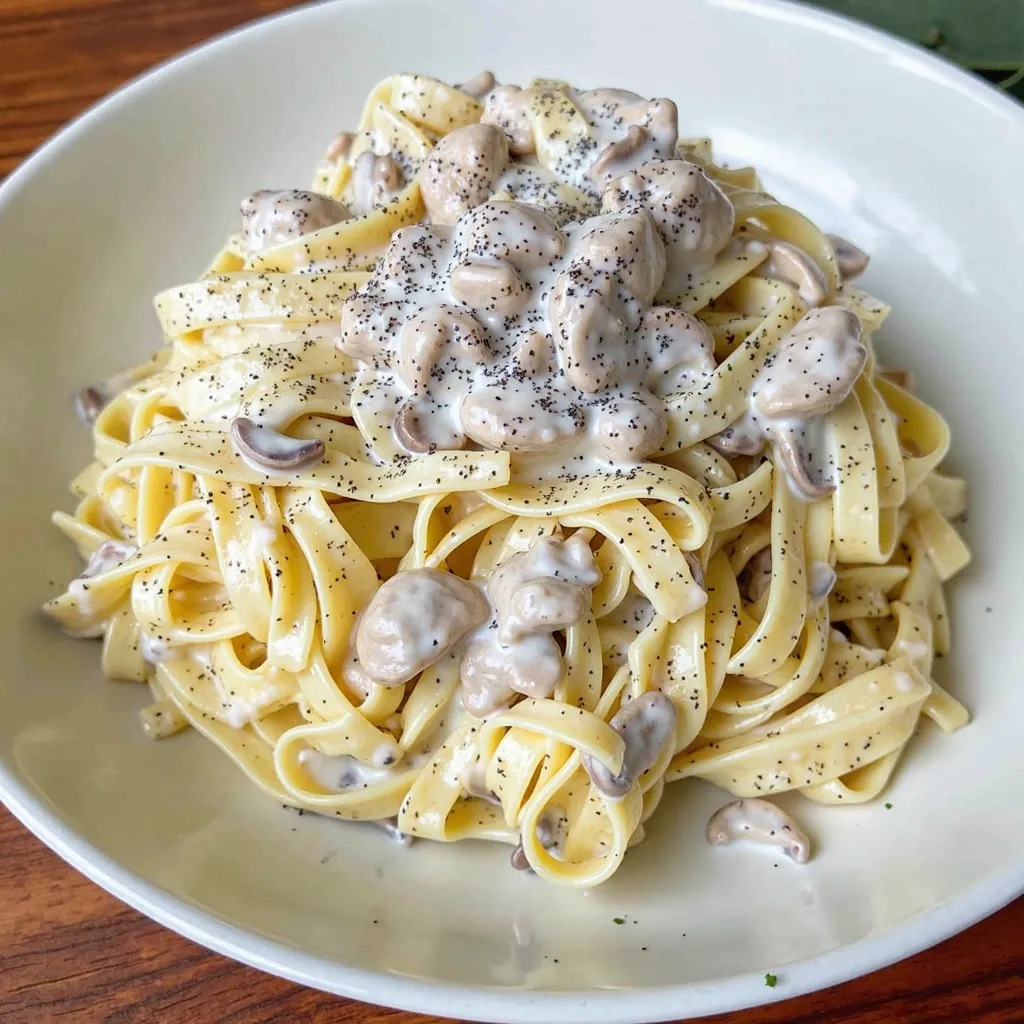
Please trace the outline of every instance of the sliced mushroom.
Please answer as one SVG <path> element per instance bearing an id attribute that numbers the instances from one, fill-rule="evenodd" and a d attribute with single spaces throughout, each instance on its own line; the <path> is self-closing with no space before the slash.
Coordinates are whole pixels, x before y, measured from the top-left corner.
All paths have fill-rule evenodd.
<path id="1" fill-rule="evenodd" d="M 552 451 L 558 450 L 581 434 L 585 427 L 585 415 L 580 406 L 555 393 L 540 391 L 532 381 L 511 379 L 473 391 L 463 399 L 459 415 L 462 428 L 468 436 L 485 448 L 515 452 Z"/>
<path id="2" fill-rule="evenodd" d="M 463 262 L 452 270 L 449 281 L 449 287 L 453 297 L 480 314 L 492 314 L 502 317 L 512 316 L 521 311 L 529 298 L 530 292 L 512 266 L 498 259 L 475 259 Z"/>
<path id="3" fill-rule="evenodd" d="M 328 147 L 324 154 L 324 160 L 329 163 L 335 163 L 348 157 L 356 137 L 356 133 L 349 131 L 343 131 L 334 137 Z"/>
<path id="4" fill-rule="evenodd" d="M 485 201 L 493 194 L 499 178 L 508 162 L 508 145 L 502 131 L 488 124 L 472 124 L 456 130 L 443 137 L 430 153 L 419 174 L 422 197 L 430 219 L 436 224 L 454 225 L 462 214 Z"/>
<path id="5" fill-rule="evenodd" d="M 570 383 L 583 392 L 593 394 L 614 385 L 619 379 L 620 368 L 616 356 L 624 347 L 629 324 L 612 306 L 616 290 L 613 277 L 582 267 L 575 267 L 558 274 L 548 308 L 549 319 L 562 370 Z"/>
<path id="6" fill-rule="evenodd" d="M 460 219 L 455 234 L 454 257 L 456 261 L 482 257 L 501 260 L 520 271 L 548 265 L 564 251 L 565 237 L 552 219 L 540 208 L 531 204 L 500 200 L 494 200 L 477 206 Z"/>
<path id="7" fill-rule="evenodd" d="M 594 786 L 604 795 L 614 799 L 624 797 L 644 772 L 654 765 L 669 739 L 674 735 L 678 714 L 673 701 L 660 691 L 649 691 L 623 705 L 608 724 L 624 739 L 625 748 L 621 771 L 615 776 L 600 762 L 588 755 L 583 755 L 582 764 Z"/>
<path id="8" fill-rule="evenodd" d="M 494 74 L 487 70 L 483 70 L 464 82 L 454 87 L 462 92 L 479 99 L 489 92 L 495 87 L 496 82 Z"/>
<path id="9" fill-rule="evenodd" d="M 290 189 L 286 190 L 263 190 L 255 192 L 243 199 L 241 205 L 243 243 L 248 254 L 254 253 L 349 219 L 351 215 L 346 206 L 324 195 L 307 191 Z"/>
<path id="10" fill-rule="evenodd" d="M 483 328 L 468 312 L 449 306 L 440 305 L 423 310 L 408 320 L 402 328 L 393 365 L 394 370 L 405 385 L 416 395 L 426 391 L 436 364 L 444 358 L 461 365 L 481 365 L 491 359 Z"/>
<path id="11" fill-rule="evenodd" d="M 606 273 L 616 279 L 641 303 L 649 303 L 663 283 L 666 264 L 665 247 L 652 217 L 646 210 L 637 209 L 593 218 L 586 222 L 588 227 L 578 240 L 574 249 L 571 267 L 581 265 L 586 271 Z"/>
<path id="12" fill-rule="evenodd" d="M 758 602 L 761 598 L 770 588 L 773 570 L 772 552 L 770 546 L 763 549 L 748 561 L 739 577 L 740 593 L 747 602 L 752 604 Z"/>
<path id="13" fill-rule="evenodd" d="M 665 438 L 668 426 L 666 413 L 662 401 L 641 388 L 615 395 L 602 395 L 596 416 L 594 437 L 597 453 L 612 464 L 639 462 L 657 452 Z"/>
<path id="14" fill-rule="evenodd" d="M 740 456 L 753 456 L 758 454 L 764 446 L 764 437 L 749 416 L 744 416 L 721 432 L 706 439 L 706 443 L 719 453 L 729 458 Z"/>
<path id="15" fill-rule="evenodd" d="M 792 818 L 774 804 L 764 799 L 749 798 L 734 801 L 720 808 L 709 820 L 706 832 L 708 842 L 717 846 L 741 839 L 745 839 L 779 848 L 784 854 L 797 863 L 807 863 L 811 852 L 811 845 L 807 836 Z"/>
<path id="16" fill-rule="evenodd" d="M 567 820 L 562 809 L 556 807 L 547 809 L 538 819 L 535 828 L 536 839 L 544 849 L 558 858 L 562 859 L 562 848 L 564 844 Z M 517 870 L 530 870 L 530 865 L 521 840 L 513 851 L 511 859 L 512 866 Z"/>
<path id="17" fill-rule="evenodd" d="M 684 389 L 696 379 L 712 373 L 715 368 L 713 335 L 705 324 L 693 315 L 673 307 L 656 306 L 646 309 L 636 336 L 637 343 L 643 350 L 647 366 L 644 383 L 657 396 L 664 396 Z"/>
<path id="18" fill-rule="evenodd" d="M 385 832 L 390 839 L 397 844 L 406 847 L 410 846 L 413 841 L 413 836 L 401 830 L 398 826 L 398 820 L 396 816 L 390 818 L 373 820 L 372 823 Z"/>
<path id="19" fill-rule="evenodd" d="M 831 592 L 837 579 L 836 571 L 828 562 L 816 560 L 810 563 L 808 567 L 808 592 L 814 606 L 820 604 Z"/>
<path id="20" fill-rule="evenodd" d="M 827 297 L 827 281 L 819 266 L 804 250 L 792 243 L 779 239 L 770 238 L 753 244 L 765 246 L 769 252 L 769 259 L 754 271 L 755 275 L 784 281 L 796 288 L 802 300 L 811 308 L 820 307 Z"/>
<path id="21" fill-rule="evenodd" d="M 642 162 L 647 163 L 657 160 L 666 160 L 675 156 L 679 134 L 678 127 L 678 110 L 675 102 L 667 98 L 655 98 L 648 103 L 641 122 L 647 133 L 650 140 L 651 158 Z"/>
<path id="22" fill-rule="evenodd" d="M 372 188 L 376 206 L 399 190 L 403 183 L 403 174 L 398 165 L 389 153 L 378 157 L 374 161 L 372 175 Z"/>
<path id="23" fill-rule="evenodd" d="M 363 671 L 374 681 L 384 686 L 402 685 L 449 652 L 473 629 L 487 619 L 490 610 L 487 601 L 474 585 L 449 573 L 424 568 L 398 572 L 380 587 L 363 614 L 356 631 L 356 649 Z"/>
<path id="24" fill-rule="evenodd" d="M 625 137 L 609 144 L 601 153 L 587 172 L 588 178 L 603 183 L 613 177 L 619 177 L 631 168 L 624 165 L 648 140 L 648 135 L 645 129 L 636 124 L 629 127 Z"/>
<path id="25" fill-rule="evenodd" d="M 867 352 L 860 340 L 862 323 L 854 312 L 842 306 L 828 306 L 812 310 L 801 319 L 767 359 L 752 388 L 753 403 L 758 413 L 769 420 L 797 419 L 827 414 L 844 401 L 851 391 L 867 360 Z"/>
<path id="26" fill-rule="evenodd" d="M 74 408 L 77 417 L 84 427 L 92 427 L 107 404 L 107 400 L 98 388 L 88 386 L 78 393 L 73 400 Z"/>
<path id="27" fill-rule="evenodd" d="M 383 205 L 400 189 L 403 183 L 403 176 L 401 170 L 390 154 L 376 155 L 372 150 L 366 150 L 357 157 L 353 166 L 351 183 L 352 197 L 351 210 L 358 215 L 363 215 L 378 206 Z"/>
<path id="28" fill-rule="evenodd" d="M 813 502 L 829 496 L 835 489 L 835 483 L 818 481 L 812 478 L 800 440 L 800 436 L 802 432 L 799 428 L 777 425 L 770 428 L 769 432 L 788 482 L 794 493 L 805 501 Z"/>
<path id="29" fill-rule="evenodd" d="M 732 204 L 722 191 L 698 165 L 683 160 L 668 160 L 649 164 L 608 184 L 602 196 L 602 211 L 615 211 L 642 207 L 651 213 L 665 241 L 669 268 L 666 283 L 675 283 L 681 271 L 710 264 L 731 238 L 735 220 Z"/>
<path id="30" fill-rule="evenodd" d="M 238 417 L 231 421 L 230 435 L 235 448 L 245 459 L 263 469 L 283 471 L 310 468 L 323 460 L 326 454 L 326 446 L 321 439 L 300 439 L 287 436 L 268 426 L 257 423 L 245 417 Z"/>
<path id="31" fill-rule="evenodd" d="M 525 852 L 522 842 L 520 841 L 513 849 L 510 858 L 510 863 L 514 870 L 519 871 L 526 871 L 531 870 L 530 864 Z"/>
<path id="32" fill-rule="evenodd" d="M 451 426 L 449 416 L 428 397 L 409 399 L 400 406 L 393 422 L 393 430 L 397 441 L 409 454 L 424 454 L 439 450 L 451 451 L 463 449 L 467 438 Z"/>
<path id="33" fill-rule="evenodd" d="M 499 129 L 506 136 L 509 151 L 518 157 L 535 153 L 535 139 L 529 108 L 533 95 L 532 90 L 525 90 L 513 85 L 494 87 L 486 97 L 481 122 Z"/>
<path id="34" fill-rule="evenodd" d="M 829 234 L 825 235 L 833 248 L 840 276 L 843 281 L 854 279 L 865 271 L 868 265 L 870 258 L 868 254 L 850 241 L 838 235 Z"/>

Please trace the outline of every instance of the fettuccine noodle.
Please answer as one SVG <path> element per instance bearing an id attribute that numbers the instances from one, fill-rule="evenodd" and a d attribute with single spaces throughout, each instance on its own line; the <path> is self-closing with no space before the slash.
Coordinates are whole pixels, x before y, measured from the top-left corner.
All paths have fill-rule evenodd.
<path id="1" fill-rule="evenodd" d="M 316 168 L 312 191 L 257 192 L 242 202 L 243 224 L 197 281 L 168 289 L 155 300 L 165 345 L 147 365 L 82 392 L 78 407 L 93 426 L 94 460 L 72 483 L 77 510 L 53 516 L 87 566 L 45 610 L 71 635 L 100 638 L 105 676 L 147 684 L 153 695 L 141 725 L 155 739 L 192 727 L 217 745 L 255 785 L 283 804 L 441 842 L 475 838 L 511 844 L 514 863 L 560 885 L 591 886 L 611 876 L 673 781 L 701 777 L 739 798 L 711 820 L 709 839 L 763 838 L 802 861 L 810 848 L 797 826 L 761 798 L 792 789 L 821 804 L 861 804 L 883 792 L 923 714 L 948 733 L 966 723 L 967 711 L 931 677 L 952 642 L 943 586 L 971 557 L 952 524 L 965 508 L 964 482 L 941 473 L 950 431 L 902 373 L 882 369 L 871 344 L 888 308 L 850 284 L 867 256 L 765 193 L 754 171 L 716 166 L 707 140 L 680 140 L 672 101 L 541 80 L 522 90 L 482 76 L 461 88 L 405 73 L 374 88 L 356 131 L 337 136 Z"/>

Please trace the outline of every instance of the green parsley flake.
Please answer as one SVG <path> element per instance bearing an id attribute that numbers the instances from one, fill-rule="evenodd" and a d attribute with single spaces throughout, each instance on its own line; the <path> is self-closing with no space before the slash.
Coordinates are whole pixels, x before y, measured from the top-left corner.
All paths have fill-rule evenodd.
<path id="1" fill-rule="evenodd" d="M 774 988 L 777 984 L 777 976 L 771 973 L 765 973 L 765 985 L 770 988 Z"/>
<path id="2" fill-rule="evenodd" d="M 613 918 L 613 922 L 618 925 L 622 925 L 626 923 L 626 919 L 619 917 Z"/>
<path id="3" fill-rule="evenodd" d="M 892 809 L 893 805 L 889 801 L 884 804 L 885 809 Z"/>

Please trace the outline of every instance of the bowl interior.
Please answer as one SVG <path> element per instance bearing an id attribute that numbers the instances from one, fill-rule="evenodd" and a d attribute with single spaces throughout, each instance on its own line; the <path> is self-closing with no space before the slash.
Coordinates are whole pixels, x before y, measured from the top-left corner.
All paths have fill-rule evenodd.
<path id="1" fill-rule="evenodd" d="M 0 553 L 6 581 L 0 593 L 0 755 L 7 768 L 7 798 L 38 829 L 100 875 L 95 850 L 178 901 L 156 897 L 203 935 L 202 911 L 238 929 L 236 954 L 316 984 L 380 1000 L 409 1002 L 357 967 L 402 978 L 491 987 L 496 993 L 671 988 L 665 999 L 596 1015 L 635 1020 L 723 1009 L 759 998 L 751 975 L 874 939 L 936 907 L 954 908 L 964 923 L 1021 864 L 1024 691 L 1017 678 L 1024 644 L 1015 617 L 1024 565 L 1019 523 L 1024 451 L 1020 445 L 1019 253 L 1024 242 L 1024 117 L 1007 102 L 937 61 L 841 21 L 776 3 L 657 1 L 629 8 L 604 0 L 579 5 L 536 0 L 501 6 L 465 0 L 385 1 L 312 7 L 221 40 L 157 72 L 96 110 L 15 176 L 0 196 L 0 481 Z M 195 277 L 232 225 L 239 197 L 254 188 L 304 186 L 327 139 L 355 120 L 368 89 L 387 73 L 412 68 L 453 81 L 485 66 L 512 82 L 541 74 L 676 98 L 685 135 L 711 134 L 721 156 L 758 165 L 771 190 L 874 254 L 864 287 L 894 304 L 882 345 L 890 364 L 911 367 L 922 391 L 952 422 L 952 467 L 970 479 L 972 502 L 966 533 L 976 561 L 951 589 L 955 648 L 942 677 L 974 713 L 972 726 L 948 738 L 923 723 L 884 806 L 820 808 L 798 798 L 784 800 L 813 834 L 819 854 L 805 868 L 742 848 L 711 851 L 703 841 L 703 823 L 723 796 L 700 782 L 672 786 L 643 843 L 608 884 L 588 893 L 554 890 L 507 868 L 507 849 L 472 843 L 395 848 L 373 829 L 302 817 L 266 799 L 198 734 L 151 744 L 136 727 L 144 688 L 102 681 L 97 647 L 59 635 L 35 611 L 78 568 L 72 552 L 48 522 L 51 509 L 73 507 L 65 484 L 88 458 L 89 439 L 73 418 L 69 398 L 78 388 L 146 355 L 160 342 L 151 294 Z M 939 935 L 911 927 L 887 953 L 816 963 L 793 986 L 825 985 Z M 453 1013 L 518 1019 L 511 1002 L 444 1004 Z M 142 903 L 154 893 L 122 875 Z"/>

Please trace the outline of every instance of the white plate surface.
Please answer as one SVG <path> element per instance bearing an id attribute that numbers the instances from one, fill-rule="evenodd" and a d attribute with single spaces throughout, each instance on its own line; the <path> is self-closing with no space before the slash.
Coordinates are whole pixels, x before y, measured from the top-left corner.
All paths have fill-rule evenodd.
<path id="1" fill-rule="evenodd" d="M 266 21 L 192 51 L 104 101 L 29 160 L 0 190 L 0 479 L 3 483 L 0 535 L 0 796 L 23 821 L 72 864 L 126 901 L 189 937 L 260 968 L 338 993 L 426 1012 L 495 1021 L 646 1021 L 706 1014 L 798 994 L 864 973 L 948 937 L 1024 890 L 1024 772 L 1021 602 L 1024 363 L 1020 341 L 1020 257 L 1024 243 L 1024 115 L 1012 102 L 932 56 L 844 20 L 772 0 L 587 1 L 385 0 L 315 6 Z M 136 728 L 143 689 L 101 680 L 96 647 L 62 638 L 34 611 L 76 568 L 72 553 L 47 522 L 51 508 L 72 506 L 65 483 L 88 456 L 88 438 L 74 423 L 68 398 L 77 388 L 147 354 L 160 340 L 149 297 L 160 288 L 192 279 L 232 225 L 238 198 L 255 187 L 302 186 L 327 138 L 354 121 L 369 86 L 392 71 L 413 69 L 457 81 L 483 66 L 510 82 L 542 74 L 676 98 L 684 134 L 712 134 L 722 155 L 758 164 L 772 190 L 874 253 L 865 286 L 895 304 L 883 345 L 891 363 L 909 366 L 954 427 L 953 467 L 969 476 L 973 499 L 967 534 L 977 560 L 952 590 L 956 649 L 944 677 L 975 714 L 972 726 L 949 738 L 924 724 L 888 798 L 894 804 L 830 809 L 792 800 L 815 838 L 819 855 L 804 869 L 740 848 L 711 851 L 702 840 L 703 822 L 721 796 L 700 783 L 673 786 L 643 844 L 610 883 L 588 894 L 554 890 L 507 868 L 507 850 L 481 844 L 395 848 L 373 830 L 294 815 L 247 787 L 231 764 L 196 734 L 153 745 Z M 766 969 L 780 978 L 775 990 L 764 987 Z"/>

